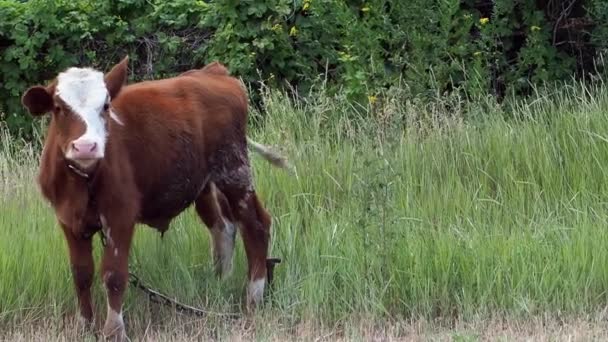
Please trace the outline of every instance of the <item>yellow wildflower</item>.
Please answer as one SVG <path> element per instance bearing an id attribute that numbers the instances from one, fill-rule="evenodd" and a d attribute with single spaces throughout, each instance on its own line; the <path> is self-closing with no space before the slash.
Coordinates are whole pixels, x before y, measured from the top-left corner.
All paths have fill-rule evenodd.
<path id="1" fill-rule="evenodd" d="M 365 13 L 370 11 L 370 7 L 366 5 L 367 6 L 362 7 L 361 10 L 361 11 Z"/>
<path id="2" fill-rule="evenodd" d="M 472 54 L 475 56 L 479 56 L 483 53 L 481 51 L 477 51 Z"/>
<path id="3" fill-rule="evenodd" d="M 279 32 L 282 31 L 282 27 L 281 25 L 277 23 L 278 24 L 273 25 L 271 29 L 271 30 L 275 32 Z"/>
<path id="4" fill-rule="evenodd" d="M 310 1 L 305 1 L 302 8 L 303 11 L 307 11 L 310 7 Z"/>
<path id="5" fill-rule="evenodd" d="M 490 19 L 488 18 L 483 17 L 485 18 L 480 18 L 479 22 L 480 22 L 481 25 L 485 25 L 485 24 L 489 23 Z"/>
<path id="6" fill-rule="evenodd" d="M 294 26 L 290 29 L 289 34 L 290 36 L 295 37 L 297 35 L 298 31 L 298 29 Z"/>
<path id="7" fill-rule="evenodd" d="M 531 31 L 539 31 L 541 28 L 537 26 L 531 26 Z"/>
<path id="8" fill-rule="evenodd" d="M 377 99 L 377 96 L 373 95 L 369 95 L 371 96 L 368 96 L 368 100 L 370 104 L 372 104 L 376 103 Z"/>

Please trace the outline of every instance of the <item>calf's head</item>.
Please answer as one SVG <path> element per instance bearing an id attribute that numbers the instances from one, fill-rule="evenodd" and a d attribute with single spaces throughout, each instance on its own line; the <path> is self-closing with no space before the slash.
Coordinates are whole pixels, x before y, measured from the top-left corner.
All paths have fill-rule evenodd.
<path id="1" fill-rule="evenodd" d="M 92 169 L 105 155 L 106 143 L 109 135 L 108 128 L 108 120 L 113 119 L 120 123 L 119 119 L 111 109 L 110 102 L 120 91 L 122 87 L 126 82 L 128 57 L 126 57 L 105 75 L 101 72 L 90 68 L 70 68 L 59 74 L 54 81 L 47 86 L 36 85 L 27 89 L 22 98 L 22 102 L 32 115 L 37 116 L 51 112 L 52 117 L 49 129 L 54 135 L 52 141 L 61 151 L 66 159 L 84 170 Z"/>

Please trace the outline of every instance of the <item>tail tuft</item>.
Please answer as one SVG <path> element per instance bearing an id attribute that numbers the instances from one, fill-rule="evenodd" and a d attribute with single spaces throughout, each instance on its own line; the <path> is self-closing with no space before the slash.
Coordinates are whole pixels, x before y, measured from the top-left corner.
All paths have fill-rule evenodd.
<path id="1" fill-rule="evenodd" d="M 289 164 L 288 160 L 279 153 L 275 151 L 270 147 L 256 142 L 247 136 L 248 146 L 255 152 L 259 154 L 270 163 L 275 166 L 281 168 L 288 170 L 289 172 L 293 172 L 293 167 Z"/>

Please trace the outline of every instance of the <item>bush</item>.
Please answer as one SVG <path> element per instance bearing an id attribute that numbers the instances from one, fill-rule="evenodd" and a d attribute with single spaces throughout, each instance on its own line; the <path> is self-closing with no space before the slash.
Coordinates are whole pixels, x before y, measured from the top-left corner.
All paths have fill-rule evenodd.
<path id="1" fill-rule="evenodd" d="M 132 61 L 134 79 L 146 79 L 169 76 L 180 70 L 197 67 L 204 63 L 201 47 L 211 34 L 195 28 L 206 6 L 203 2 L 193 7 L 190 1 L 177 1 L 170 4 L 163 2 L 151 7 L 146 0 L 99 1 L 85 0 L 61 0 L 57 1 L 35 0 L 22 3 L 0 0 L 0 47 L 2 51 L 0 62 L 0 87 L 5 95 L 0 103 L 0 111 L 5 113 L 4 119 L 12 132 L 31 133 L 30 117 L 24 114 L 20 102 L 20 96 L 28 86 L 47 82 L 63 69 L 75 65 L 86 65 L 106 69 L 128 53 Z"/>
<path id="2" fill-rule="evenodd" d="M 289 85 L 302 94 L 319 82 L 326 82 L 329 90 L 345 92 L 351 100 L 361 102 L 376 101 L 378 95 L 392 87 L 404 88 L 407 96 L 432 96 L 456 91 L 473 98 L 491 93 L 501 98 L 507 94 L 527 95 L 534 84 L 564 80 L 576 72 L 580 75 L 595 71 L 594 57 L 606 49 L 608 38 L 608 5 L 602 0 L 501 0 L 491 1 L 463 0 L 360 1 L 278 0 L 175 1 L 145 0 L 34 0 L 28 1 L 0 0 L 0 86 L 4 95 L 0 103 L 1 118 L 13 132 L 29 133 L 30 118 L 24 115 L 19 100 L 21 93 L 30 85 L 45 82 L 70 65 L 88 65 L 105 69 L 128 53 L 131 58 L 132 80 L 166 77 L 217 59 L 256 89 L 262 82 L 274 87 Z"/>

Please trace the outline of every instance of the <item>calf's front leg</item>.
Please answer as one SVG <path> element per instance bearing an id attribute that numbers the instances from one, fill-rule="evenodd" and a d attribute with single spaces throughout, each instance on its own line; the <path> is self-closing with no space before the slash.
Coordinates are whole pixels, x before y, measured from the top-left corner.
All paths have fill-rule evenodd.
<path id="1" fill-rule="evenodd" d="M 107 297 L 107 315 L 103 330 L 103 334 L 107 337 L 115 341 L 123 341 L 127 339 L 122 312 L 122 306 L 124 294 L 128 284 L 128 262 L 130 246 L 133 234 L 134 228 L 133 224 L 113 226 L 103 218 L 102 221 L 104 234 L 106 238 L 106 244 L 103 254 L 101 272 L 101 276 L 106 289 Z"/>
<path id="2" fill-rule="evenodd" d="M 72 229 L 64 224 L 60 223 L 66 239 L 69 251 L 71 270 L 78 300 L 80 312 L 80 318 L 86 323 L 92 323 L 93 319 L 93 308 L 91 300 L 91 287 L 94 275 L 94 262 L 92 252 L 92 239 L 76 235 Z"/>

